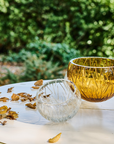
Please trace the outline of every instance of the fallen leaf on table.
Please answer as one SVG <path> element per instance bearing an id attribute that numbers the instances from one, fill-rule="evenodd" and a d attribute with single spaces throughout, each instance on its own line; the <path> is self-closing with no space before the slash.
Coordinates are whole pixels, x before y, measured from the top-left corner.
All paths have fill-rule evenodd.
<path id="1" fill-rule="evenodd" d="M 2 125 L 6 125 L 7 121 L 3 121 L 2 123 L 0 120 L 0 122 Z"/>
<path id="2" fill-rule="evenodd" d="M 14 119 L 18 118 L 18 114 L 14 111 L 9 111 L 8 115 L 12 116 L 10 115 L 12 115 Z"/>
<path id="3" fill-rule="evenodd" d="M 48 142 L 51 143 L 55 143 L 56 142 L 60 139 L 61 133 L 60 133 L 54 137 L 49 139 Z"/>
<path id="4" fill-rule="evenodd" d="M 6 113 L 4 114 L 0 114 L 0 120 L 6 117 Z"/>
<path id="5" fill-rule="evenodd" d="M 36 103 L 32 104 L 31 103 L 27 103 L 26 106 L 33 109 L 36 109 Z"/>
<path id="6" fill-rule="evenodd" d="M 43 85 L 43 79 L 41 79 L 37 81 L 33 84 L 36 86 L 39 86 Z"/>
<path id="7" fill-rule="evenodd" d="M 28 99 L 30 102 L 35 100 L 37 98 L 35 97 L 31 98 L 33 97 L 28 98 Z"/>
<path id="8" fill-rule="evenodd" d="M 8 88 L 7 93 L 13 92 L 12 91 L 14 87 L 10 87 L 12 88 Z"/>
<path id="9" fill-rule="evenodd" d="M 19 95 L 19 96 L 27 98 L 33 96 L 29 94 L 22 92 L 24 93 L 20 93 L 16 94 Z"/>
<path id="10" fill-rule="evenodd" d="M 18 95 L 13 93 L 11 97 L 12 101 L 18 101 L 19 100 L 19 96 Z"/>
<path id="11" fill-rule="evenodd" d="M 0 109 L 0 114 L 3 114 L 7 112 L 8 108 L 7 106 L 1 106 Z"/>
<path id="12" fill-rule="evenodd" d="M 39 86 L 32 86 L 33 89 L 39 89 Z"/>
<path id="13" fill-rule="evenodd" d="M 1 96 L 0 101 L 4 102 L 8 102 L 6 101 L 10 99 L 6 97 L 2 97 Z"/>
<path id="14" fill-rule="evenodd" d="M 27 98 L 22 98 L 21 101 L 23 102 L 29 99 Z"/>
<path id="15" fill-rule="evenodd" d="M 17 118 L 18 118 L 18 114 L 14 111 L 9 110 L 11 109 L 9 106 L 9 108 L 6 106 L 1 106 L 0 109 L 0 119 L 5 118 L 13 120 Z"/>

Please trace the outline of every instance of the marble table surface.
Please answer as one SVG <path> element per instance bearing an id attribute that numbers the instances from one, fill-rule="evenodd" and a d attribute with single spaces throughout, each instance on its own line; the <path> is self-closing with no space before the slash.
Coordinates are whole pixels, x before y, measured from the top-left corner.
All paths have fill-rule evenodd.
<path id="1" fill-rule="evenodd" d="M 71 119 L 66 122 L 62 123 L 54 123 L 49 121 L 42 117 L 38 111 L 26 107 L 25 104 L 28 102 L 19 102 L 21 101 L 16 102 L 12 101 L 4 102 L 0 102 L 0 106 L 6 105 L 11 108 L 15 111 L 19 113 L 19 118 L 16 119 L 18 120 L 7 120 L 7 124 L 3 127 L 0 123 L 0 142 L 3 142 L 7 144 L 44 144 L 48 143 L 48 139 L 53 137 L 59 133 L 61 132 L 62 134 L 60 140 L 56 143 L 61 144 L 114 144 L 114 97 L 104 102 L 95 103 L 93 102 L 89 102 L 82 100 L 81 106 L 77 114 Z M 2 86 L 0 88 L 0 93 L 1 91 L 0 97 L 5 97 L 3 96 L 10 98 L 13 93 L 25 92 L 31 94 L 33 95 L 31 96 L 36 96 L 36 94 L 37 90 L 33 90 L 31 87 L 33 86 L 35 81 L 30 81 L 32 82 L 26 82 L 13 84 Z M 11 87 L 15 87 L 11 93 L 7 93 L 7 89 Z M 45 80 L 44 83 L 46 82 Z"/>

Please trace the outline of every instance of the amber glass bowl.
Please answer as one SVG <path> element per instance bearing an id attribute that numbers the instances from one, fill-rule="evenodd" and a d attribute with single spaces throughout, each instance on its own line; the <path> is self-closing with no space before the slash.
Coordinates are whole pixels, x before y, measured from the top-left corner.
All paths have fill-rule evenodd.
<path id="1" fill-rule="evenodd" d="M 81 98 L 92 102 L 99 102 L 107 100 L 112 97 L 114 96 L 114 59 L 105 58 L 97 57 L 80 57 L 82 58 L 77 58 L 70 60 L 68 67 L 67 74 L 68 79 L 74 82 L 78 89 L 79 89 L 81 94 Z"/>

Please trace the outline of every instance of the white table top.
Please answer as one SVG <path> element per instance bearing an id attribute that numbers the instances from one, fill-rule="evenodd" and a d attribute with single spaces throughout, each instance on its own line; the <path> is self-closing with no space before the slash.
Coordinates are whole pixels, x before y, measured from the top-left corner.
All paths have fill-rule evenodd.
<path id="1" fill-rule="evenodd" d="M 62 123 L 54 123 L 50 122 L 41 116 L 37 110 L 33 110 L 25 107 L 26 102 L 13 102 L 11 101 L 3 103 L 4 102 L 0 102 L 0 106 L 5 105 L 9 106 L 7 107 L 12 107 L 12 110 L 19 112 L 19 118 L 16 120 L 7 120 L 7 124 L 4 126 L 0 125 L 0 142 L 3 142 L 7 144 L 44 144 L 48 143 L 48 139 L 53 137 L 59 133 L 62 132 L 62 134 L 60 140 L 56 143 L 61 144 L 114 144 L 114 97 L 104 102 L 98 103 L 89 102 L 82 100 L 82 103 L 80 109 L 76 115 L 73 118 L 66 122 Z M 30 82 L 27 82 L 1 86 L 0 89 L 1 94 L 0 97 L 4 96 L 10 98 L 12 94 L 13 93 L 26 92 L 33 95 L 34 97 L 36 94 L 37 90 L 32 90 L 30 87 L 34 85 L 34 81 Z M 7 93 L 7 89 L 11 87 L 15 87 L 14 88 L 12 93 Z"/>

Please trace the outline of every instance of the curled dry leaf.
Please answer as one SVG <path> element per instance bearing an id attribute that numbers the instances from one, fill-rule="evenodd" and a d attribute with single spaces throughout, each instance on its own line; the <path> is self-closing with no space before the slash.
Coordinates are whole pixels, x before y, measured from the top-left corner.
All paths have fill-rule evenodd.
<path id="1" fill-rule="evenodd" d="M 14 111 L 9 111 L 8 115 L 11 116 L 13 116 L 14 119 L 18 118 L 18 114 Z"/>
<path id="2" fill-rule="evenodd" d="M 37 97 L 30 98 L 32 97 L 28 98 L 28 99 L 30 102 L 35 100 L 36 98 Z"/>
<path id="3" fill-rule="evenodd" d="M 22 96 L 28 94 L 24 92 L 21 93 L 19 93 L 16 95 Z"/>
<path id="4" fill-rule="evenodd" d="M 2 93 L 1 91 L 0 94 Z"/>
<path id="5" fill-rule="evenodd" d="M 12 120 L 16 120 L 13 115 L 8 114 L 5 118 Z"/>
<path id="6" fill-rule="evenodd" d="M 39 86 L 32 86 L 33 89 L 39 89 Z"/>
<path id="7" fill-rule="evenodd" d="M 7 93 L 13 92 L 12 91 L 14 87 L 10 87 L 12 88 L 8 88 Z"/>
<path id="8" fill-rule="evenodd" d="M 0 121 L 2 118 L 2 114 L 0 114 Z"/>
<path id="9" fill-rule="evenodd" d="M 22 98 L 21 101 L 23 102 L 29 99 L 27 98 Z"/>
<path id="10" fill-rule="evenodd" d="M 43 85 L 43 79 L 41 79 L 37 81 L 33 84 L 36 86 L 39 86 Z"/>
<path id="11" fill-rule="evenodd" d="M 2 123 L 0 120 L 0 122 L 2 125 L 6 125 L 7 121 L 3 121 Z"/>
<path id="12" fill-rule="evenodd" d="M 36 103 L 32 104 L 31 103 L 27 103 L 26 106 L 32 109 L 36 109 Z"/>
<path id="13" fill-rule="evenodd" d="M 0 114 L 0 119 L 6 118 L 6 113 L 4 114 Z"/>
<path id="14" fill-rule="evenodd" d="M 25 97 L 25 98 L 33 96 L 29 94 L 22 92 L 24 93 L 20 93 L 16 94 L 19 95 L 21 97 Z"/>
<path id="15" fill-rule="evenodd" d="M 5 114 L 7 112 L 8 108 L 7 106 L 1 106 L 0 109 L 0 114 Z"/>
<path id="16" fill-rule="evenodd" d="M 2 97 L 1 96 L 0 101 L 4 102 L 8 102 L 6 101 L 10 99 L 6 97 Z"/>
<path id="17" fill-rule="evenodd" d="M 14 111 L 9 110 L 11 109 L 9 106 L 9 108 L 6 106 L 1 106 L 0 109 L 0 119 L 5 118 L 14 120 L 14 119 L 18 118 L 18 114 Z"/>
<path id="18" fill-rule="evenodd" d="M 19 100 L 19 96 L 18 95 L 13 93 L 13 95 L 11 97 L 12 101 L 18 101 Z"/>
<path id="19" fill-rule="evenodd" d="M 49 139 L 48 142 L 51 143 L 55 143 L 56 142 L 60 139 L 61 133 L 60 133 L 54 137 Z"/>

